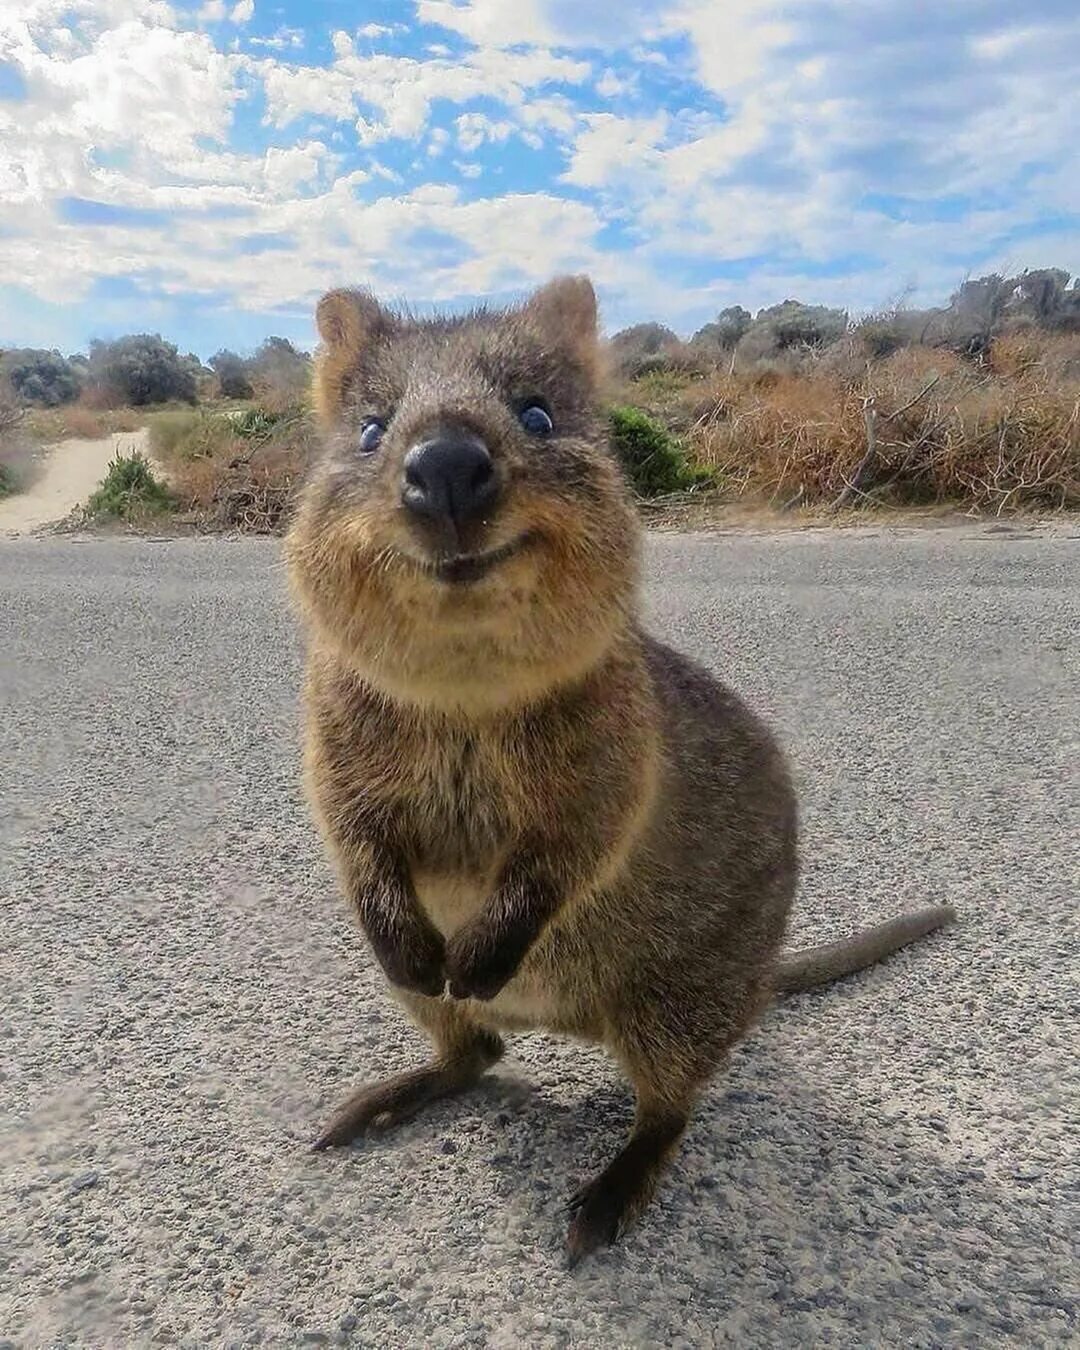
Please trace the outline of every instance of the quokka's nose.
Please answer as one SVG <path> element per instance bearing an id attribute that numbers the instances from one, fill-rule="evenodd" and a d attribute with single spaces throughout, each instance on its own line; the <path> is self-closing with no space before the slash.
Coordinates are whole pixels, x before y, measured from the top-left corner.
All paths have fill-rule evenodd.
<path id="1" fill-rule="evenodd" d="M 477 436 L 467 432 L 448 432 L 413 447 L 405 456 L 402 492 L 402 504 L 414 514 L 436 520 L 447 520 L 459 527 L 479 517 L 492 505 L 497 494 L 497 485 L 493 461 L 483 441 Z"/>

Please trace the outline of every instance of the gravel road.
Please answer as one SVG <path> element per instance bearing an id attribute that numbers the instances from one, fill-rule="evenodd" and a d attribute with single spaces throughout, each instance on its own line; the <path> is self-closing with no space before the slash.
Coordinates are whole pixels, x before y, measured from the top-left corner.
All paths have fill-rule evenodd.
<path id="1" fill-rule="evenodd" d="M 629 1120 L 630 1098 L 599 1052 L 537 1036 L 519 1038 L 484 1090 L 433 1110 L 385 1143 L 313 1156 L 306 1147 L 327 1112 L 354 1084 L 417 1060 L 423 1043 L 398 1015 L 335 894 L 296 782 L 298 646 L 285 602 L 279 549 L 273 541 L 26 539 L 0 543 L 0 1149 L 0 1343 L 18 1346 L 281 1345 L 564 1347 L 1055 1347 L 1079 1344 L 1075 1250 L 1080 1179 L 1066 1121 L 1077 1114 L 1078 538 L 1069 526 L 1017 532 L 972 528 L 652 537 L 649 547 L 651 624 L 726 675 L 783 730 L 803 792 L 806 866 L 794 939 L 828 938 L 906 907 L 950 899 L 963 922 L 872 972 L 774 1009 L 709 1092 L 653 1211 L 623 1247 L 568 1274 L 561 1260 L 565 1198 L 613 1152 Z"/>

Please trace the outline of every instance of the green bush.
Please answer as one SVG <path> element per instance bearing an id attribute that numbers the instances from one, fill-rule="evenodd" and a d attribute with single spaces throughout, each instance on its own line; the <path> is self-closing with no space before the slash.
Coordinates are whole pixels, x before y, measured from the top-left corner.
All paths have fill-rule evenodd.
<path id="1" fill-rule="evenodd" d="M 93 517 L 117 518 L 128 520 L 141 515 L 156 514 L 170 508 L 174 501 L 167 488 L 154 477 L 149 461 L 139 451 L 127 456 L 118 453 L 110 464 L 106 475 L 98 489 L 92 494 L 87 505 L 87 514 Z"/>
<path id="2" fill-rule="evenodd" d="M 247 409 L 229 417 L 233 434 L 245 439 L 259 439 L 268 436 L 282 420 L 282 415 L 257 407 Z"/>
<path id="3" fill-rule="evenodd" d="M 643 498 L 695 488 L 711 482 L 711 474 L 688 466 L 680 443 L 659 423 L 637 408 L 619 405 L 608 410 L 611 443 L 635 491 Z"/>
<path id="4" fill-rule="evenodd" d="M 96 399 L 136 407 L 176 400 L 193 404 L 197 396 L 197 381 L 190 359 L 181 357 L 176 346 L 155 334 L 134 334 L 109 342 L 91 341 L 88 370 L 89 387 Z"/>
<path id="5" fill-rule="evenodd" d="M 75 401 L 81 390 L 81 379 L 77 367 L 57 350 L 29 349 L 11 349 L 0 354 L 0 374 L 5 378 L 22 402 L 40 407 L 51 408 Z"/>
<path id="6" fill-rule="evenodd" d="M 718 351 L 731 351 L 751 327 L 753 320 L 751 313 L 741 306 L 735 305 L 721 310 L 715 321 L 706 324 L 694 334 L 690 340 L 690 345 L 701 347 L 715 354 Z"/>
<path id="7" fill-rule="evenodd" d="M 235 443 L 246 441 L 262 442 L 267 440 L 276 432 L 285 429 L 299 414 L 276 414 L 257 407 L 227 411 L 171 409 L 152 415 L 148 420 L 151 447 L 155 456 L 164 461 L 186 461 L 211 458 L 223 453 L 236 454 L 243 449 Z"/>
<path id="8" fill-rule="evenodd" d="M 205 414 L 193 410 L 177 409 L 152 414 L 148 419 L 149 441 L 154 454 L 158 459 L 166 460 L 183 453 L 196 430 L 205 419 Z"/>
<path id="9" fill-rule="evenodd" d="M 254 392 L 249 376 L 248 362 L 236 353 L 226 349 L 222 349 L 210 357 L 208 364 L 217 378 L 219 394 L 223 399 L 250 399 Z"/>

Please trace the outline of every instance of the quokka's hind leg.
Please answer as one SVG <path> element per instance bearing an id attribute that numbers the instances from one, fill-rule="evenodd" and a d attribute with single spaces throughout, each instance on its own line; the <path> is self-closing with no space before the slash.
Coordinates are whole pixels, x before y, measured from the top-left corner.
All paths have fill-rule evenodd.
<path id="1" fill-rule="evenodd" d="M 696 1094 L 696 1084 L 686 1081 L 664 1083 L 662 1090 L 644 1066 L 631 1074 L 637 1094 L 637 1110 L 630 1138 L 607 1166 L 578 1190 L 568 1205 L 573 1214 L 566 1239 L 571 1265 L 600 1248 L 615 1243 L 645 1210 L 655 1190 L 656 1186 L 686 1127 Z"/>
<path id="2" fill-rule="evenodd" d="M 475 1023 L 459 1005 L 444 999 L 399 992 L 399 997 L 412 1016 L 431 1036 L 436 1053 L 431 1063 L 361 1088 L 343 1103 L 314 1144 L 316 1151 L 349 1142 L 366 1133 L 381 1133 L 411 1118 L 433 1101 L 468 1089 L 500 1058 L 504 1048 L 501 1037 Z"/>
<path id="3" fill-rule="evenodd" d="M 686 1127 L 692 1109 L 702 1087 L 721 1066 L 754 1017 L 764 997 L 757 988 L 736 985 L 722 1001 L 715 988 L 704 1005 L 709 1011 L 695 1035 L 691 1018 L 665 1025 L 664 1004 L 659 998 L 646 1001 L 653 1015 L 618 1024 L 607 1047 L 622 1065 L 636 1090 L 637 1104 L 635 1121 L 629 1140 L 609 1164 L 577 1192 L 569 1204 L 573 1214 L 566 1240 L 571 1264 L 599 1248 L 616 1242 L 646 1209 Z"/>

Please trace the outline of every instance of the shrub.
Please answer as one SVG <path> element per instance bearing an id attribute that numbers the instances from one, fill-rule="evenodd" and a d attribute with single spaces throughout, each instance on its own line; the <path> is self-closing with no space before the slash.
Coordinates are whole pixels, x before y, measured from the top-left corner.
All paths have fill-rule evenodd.
<path id="1" fill-rule="evenodd" d="M 672 330 L 658 323 L 651 322 L 636 325 L 618 332 L 609 339 L 608 347 L 612 368 L 622 378 L 633 379 L 652 371 L 671 368 L 669 364 L 674 354 L 684 346 Z"/>
<path id="2" fill-rule="evenodd" d="M 269 436 L 277 425 L 286 419 L 286 414 L 271 412 L 261 406 L 244 410 L 229 419 L 234 433 L 244 439 L 262 439 Z"/>
<path id="3" fill-rule="evenodd" d="M 198 409 L 181 409 L 164 410 L 150 415 L 148 422 L 150 445 L 155 456 L 164 463 L 212 456 L 225 444 L 232 444 L 234 436 L 231 422 L 224 414 Z"/>
<path id="4" fill-rule="evenodd" d="M 700 347 L 711 354 L 718 356 L 721 352 L 733 349 L 752 325 L 753 320 L 749 311 L 737 305 L 721 310 L 715 321 L 706 324 L 694 334 L 690 341 L 692 346 Z"/>
<path id="5" fill-rule="evenodd" d="M 91 389 L 99 401 L 115 406 L 121 404 L 137 407 L 174 400 L 190 403 L 196 402 L 196 378 L 189 362 L 180 356 L 176 346 L 163 340 L 159 335 L 139 334 L 121 338 L 111 342 L 93 341 L 90 347 L 88 377 Z"/>
<path id="6" fill-rule="evenodd" d="M 647 497 L 690 489 L 711 481 L 711 474 L 687 465 L 681 446 L 667 430 L 647 414 L 632 406 L 618 405 L 608 410 L 611 443 L 634 489 L 640 496 Z"/>
<path id="7" fill-rule="evenodd" d="M 33 452 L 31 442 L 24 433 L 25 407 L 16 396 L 10 385 L 0 375 L 0 499 L 25 488 L 33 468 Z"/>
<path id="8" fill-rule="evenodd" d="M 791 348 L 820 348 L 840 339 L 847 328 L 847 315 L 844 310 L 812 305 L 789 299 L 777 305 L 761 309 L 746 334 L 747 339 L 756 333 L 763 334 L 774 351 L 784 351 Z"/>
<path id="9" fill-rule="evenodd" d="M 272 335 L 259 346 L 247 364 L 250 381 L 259 404 L 269 412 L 282 413 L 307 403 L 311 379 L 311 360 L 309 354 L 296 349 L 288 339 Z"/>
<path id="10" fill-rule="evenodd" d="M 252 398 L 254 392 L 249 373 L 249 363 L 235 352 L 223 349 L 211 357 L 208 363 L 217 378 L 218 391 L 221 398 L 246 400 Z"/>
<path id="11" fill-rule="evenodd" d="M 282 527 L 313 453 L 314 428 L 311 416 L 303 409 L 276 417 L 256 409 L 233 414 L 202 415 L 199 422 L 188 413 L 190 439 L 176 438 L 170 460 L 170 481 L 183 507 L 193 512 L 203 524 L 268 534 Z M 151 444 L 156 446 L 168 442 L 169 432 L 155 434 L 155 425 L 165 421 L 163 414 L 151 422 Z"/>
<path id="12" fill-rule="evenodd" d="M 92 517 L 130 520 L 146 515 L 157 514 L 173 506 L 173 497 L 166 487 L 155 478 L 149 460 L 139 452 L 124 456 L 118 451 L 98 489 L 91 496 L 87 504 L 87 514 Z"/>
<path id="13" fill-rule="evenodd" d="M 303 410 L 293 409 L 289 413 L 275 414 L 260 408 L 251 408 L 234 411 L 172 409 L 153 414 L 149 418 L 150 445 L 156 457 L 168 463 L 213 458 L 226 455 L 230 458 L 250 453 L 251 445 L 266 441 L 283 425 L 304 417 Z"/>
<path id="14" fill-rule="evenodd" d="M 989 375 L 948 349 L 904 348 L 886 360 L 863 367 L 857 379 L 818 364 L 798 373 L 776 375 L 764 384 L 752 375 L 722 376 L 696 395 L 700 411 L 688 446 L 695 461 L 712 467 L 733 491 L 785 502 L 798 496 L 807 503 L 837 504 L 962 502 L 999 513 L 1023 508 L 1068 508 L 1080 506 L 1080 380 L 1064 346 L 1072 342 L 1080 364 L 1080 339 L 1040 335 L 1046 350 L 1021 352 L 1018 338 L 998 339 L 990 350 Z"/>
<path id="15" fill-rule="evenodd" d="M 13 349 L 0 354 L 0 372 L 14 393 L 22 402 L 36 406 L 50 408 L 74 401 L 81 391 L 81 380 L 78 368 L 57 350 L 27 349 Z"/>

